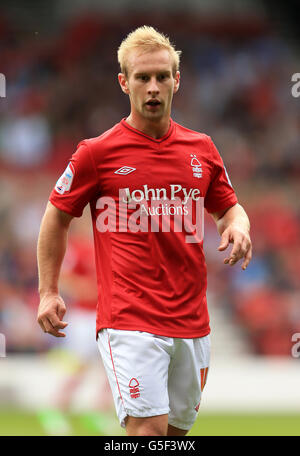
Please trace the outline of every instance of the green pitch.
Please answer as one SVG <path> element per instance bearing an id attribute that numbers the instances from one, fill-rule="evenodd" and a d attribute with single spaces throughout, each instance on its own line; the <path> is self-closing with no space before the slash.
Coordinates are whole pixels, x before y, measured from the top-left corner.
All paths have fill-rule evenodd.
<path id="1" fill-rule="evenodd" d="M 106 415 L 86 414 L 68 414 L 63 416 L 59 414 L 56 417 L 55 412 L 43 411 L 37 414 L 32 414 L 19 411 L 0 411 L 0 436 L 34 436 L 57 435 L 71 435 L 84 436 L 107 435 L 113 436 L 120 435 L 125 435 L 124 430 L 122 430 L 113 414 Z M 274 435 L 295 436 L 300 436 L 300 415 L 294 414 L 208 414 L 200 413 L 196 422 L 189 434 L 191 436 L 260 436 L 270 436 Z M 58 429 L 56 434 L 55 425 Z"/>

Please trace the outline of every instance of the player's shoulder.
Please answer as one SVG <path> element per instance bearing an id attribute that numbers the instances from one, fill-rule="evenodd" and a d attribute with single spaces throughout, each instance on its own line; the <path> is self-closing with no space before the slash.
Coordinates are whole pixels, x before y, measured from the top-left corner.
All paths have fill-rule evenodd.
<path id="1" fill-rule="evenodd" d="M 213 163 L 219 161 L 220 157 L 219 153 L 212 139 L 208 134 L 190 129 L 177 123 L 176 124 L 177 139 L 181 142 L 188 142 L 193 149 L 196 146 L 205 156 L 207 160 Z"/>
<path id="2" fill-rule="evenodd" d="M 208 144 L 211 140 L 210 136 L 206 134 L 203 132 L 193 130 L 182 125 L 178 123 L 174 123 L 176 124 L 176 130 L 177 136 L 184 136 L 184 137 L 206 142 Z"/>
<path id="3" fill-rule="evenodd" d="M 102 133 L 98 136 L 89 138 L 83 140 L 78 144 L 83 144 L 93 149 L 96 148 L 100 147 L 109 143 L 116 140 L 121 134 L 121 130 L 120 123 L 117 123 L 111 128 Z"/>

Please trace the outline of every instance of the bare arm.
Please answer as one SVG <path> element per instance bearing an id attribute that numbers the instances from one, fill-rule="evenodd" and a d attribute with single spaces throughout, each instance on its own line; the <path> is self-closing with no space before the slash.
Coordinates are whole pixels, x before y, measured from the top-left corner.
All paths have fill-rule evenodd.
<path id="1" fill-rule="evenodd" d="M 64 212 L 59 210 L 49 202 L 42 220 L 37 247 L 37 254 L 39 278 L 39 284 L 40 302 L 37 320 L 44 332 L 47 332 L 57 337 L 63 337 L 66 335 L 58 330 L 67 327 L 67 323 L 62 321 L 66 308 L 62 298 L 58 295 L 58 283 L 61 266 L 66 251 L 68 230 L 73 217 Z"/>
<path id="2" fill-rule="evenodd" d="M 252 258 L 252 245 L 250 237 L 250 224 L 249 219 L 245 211 L 241 205 L 237 204 L 225 211 L 217 212 L 212 214 L 217 226 L 218 231 L 221 237 L 221 242 L 218 248 L 219 251 L 223 251 L 228 247 L 229 243 L 233 243 L 233 247 L 229 257 L 224 259 L 224 263 L 232 266 L 238 261 L 243 258 L 242 269 L 245 270 Z"/>

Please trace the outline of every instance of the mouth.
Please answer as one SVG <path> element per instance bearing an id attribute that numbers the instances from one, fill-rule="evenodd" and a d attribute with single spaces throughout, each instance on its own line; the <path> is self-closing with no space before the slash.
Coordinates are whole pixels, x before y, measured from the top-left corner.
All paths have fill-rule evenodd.
<path id="1" fill-rule="evenodd" d="M 147 101 L 146 104 L 148 106 L 152 108 L 154 108 L 161 105 L 161 102 L 159 100 L 155 99 L 151 99 Z"/>

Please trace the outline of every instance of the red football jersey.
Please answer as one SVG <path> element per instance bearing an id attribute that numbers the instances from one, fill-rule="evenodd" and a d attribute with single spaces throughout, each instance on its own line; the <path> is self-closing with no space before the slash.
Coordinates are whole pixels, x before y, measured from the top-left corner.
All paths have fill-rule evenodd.
<path id="1" fill-rule="evenodd" d="M 69 164 L 50 195 L 50 201 L 59 209 L 77 217 L 81 215 L 86 204 L 90 204 L 94 236 L 98 291 L 97 318 L 97 332 L 103 328 L 144 331 L 164 336 L 186 338 L 203 337 L 210 332 L 206 298 L 207 283 L 202 231 L 203 215 L 198 216 L 204 206 L 208 212 L 216 212 L 237 204 L 237 199 L 220 156 L 209 136 L 187 129 L 171 120 L 168 132 L 161 139 L 155 139 L 135 129 L 123 120 L 101 136 L 81 141 Z"/>

